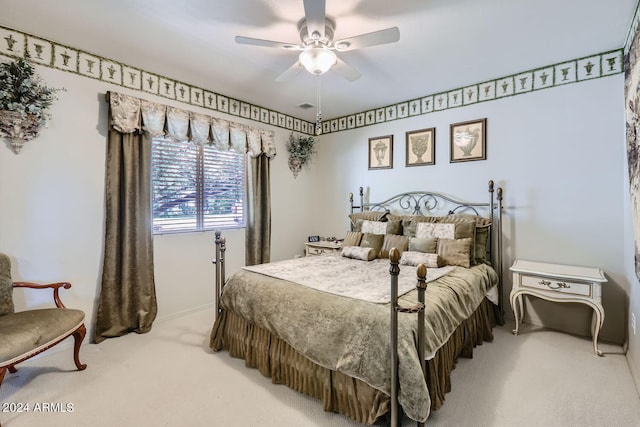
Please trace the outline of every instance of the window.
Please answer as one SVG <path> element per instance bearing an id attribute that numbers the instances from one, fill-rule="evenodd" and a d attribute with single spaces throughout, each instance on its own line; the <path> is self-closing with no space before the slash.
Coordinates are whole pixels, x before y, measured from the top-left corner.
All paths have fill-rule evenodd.
<path id="1" fill-rule="evenodd" d="M 152 187 L 153 230 L 155 235 L 170 232 L 183 232 L 245 226 L 245 172 L 246 168 L 245 155 L 231 151 L 219 151 L 209 146 L 198 146 L 189 141 L 175 141 L 169 138 L 157 137 L 152 140 Z"/>

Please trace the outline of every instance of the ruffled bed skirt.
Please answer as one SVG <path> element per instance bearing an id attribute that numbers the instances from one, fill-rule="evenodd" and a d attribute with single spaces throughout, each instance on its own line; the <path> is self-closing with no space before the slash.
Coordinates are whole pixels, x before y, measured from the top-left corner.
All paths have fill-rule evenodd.
<path id="1" fill-rule="evenodd" d="M 216 320 L 212 329 L 210 346 L 214 351 L 227 350 L 231 356 L 244 359 L 247 366 L 258 369 L 264 376 L 271 377 L 273 383 L 285 385 L 292 389 L 321 400 L 325 410 L 341 413 L 363 424 L 372 424 L 389 411 L 390 397 L 362 381 L 320 366 L 307 359 L 282 340 L 263 328 L 254 325 L 232 312 L 223 310 Z M 456 329 L 447 342 L 439 349 L 434 358 L 428 361 L 427 384 L 431 399 L 431 409 L 436 410 L 443 405 L 446 393 L 451 390 L 450 372 L 454 369 L 457 358 L 461 356 L 471 358 L 475 346 L 493 339 L 492 329 L 495 325 L 495 306 L 485 298 L 476 311 Z"/>

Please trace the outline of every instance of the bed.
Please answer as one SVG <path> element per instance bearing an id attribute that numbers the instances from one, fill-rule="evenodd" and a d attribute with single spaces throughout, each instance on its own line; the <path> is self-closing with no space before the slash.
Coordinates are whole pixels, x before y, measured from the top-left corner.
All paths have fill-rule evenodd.
<path id="1" fill-rule="evenodd" d="M 382 417 L 389 417 L 391 425 L 396 425 L 401 412 L 421 424 L 444 403 L 445 395 L 451 388 L 450 374 L 458 357 L 471 357 L 474 346 L 493 340 L 492 327 L 503 323 L 501 265 L 502 190 L 489 181 L 489 202 L 468 203 L 440 193 L 425 191 L 403 193 L 378 203 L 365 202 L 361 187 L 359 204 L 355 205 L 351 194 L 350 230 L 346 233 L 341 252 L 245 267 L 226 279 L 224 265 L 226 242 L 216 231 L 216 319 L 211 332 L 210 346 L 213 351 L 226 350 L 277 383 L 322 400 L 325 410 L 341 413 L 363 424 L 374 424 Z"/>

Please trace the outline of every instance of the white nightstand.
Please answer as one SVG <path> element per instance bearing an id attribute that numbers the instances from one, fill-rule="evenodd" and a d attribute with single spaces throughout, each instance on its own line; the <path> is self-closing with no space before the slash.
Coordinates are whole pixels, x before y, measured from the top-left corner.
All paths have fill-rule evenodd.
<path id="1" fill-rule="evenodd" d="M 523 295 L 529 295 L 556 302 L 574 302 L 586 304 L 595 310 L 592 317 L 592 330 L 594 350 L 598 356 L 602 356 L 597 344 L 599 332 L 603 324 L 605 315 L 601 300 L 601 284 L 607 281 L 602 270 L 597 268 L 582 267 L 518 260 L 509 268 L 513 273 L 513 286 L 510 296 L 510 302 L 515 316 L 515 328 L 512 332 L 517 336 L 520 321 L 521 323 L 524 316 Z"/>
<path id="2" fill-rule="evenodd" d="M 333 241 L 320 241 L 318 242 L 313 242 L 305 243 L 305 252 L 306 256 L 318 255 L 326 253 L 337 252 L 341 250 L 342 246 L 341 242 L 337 243 Z"/>

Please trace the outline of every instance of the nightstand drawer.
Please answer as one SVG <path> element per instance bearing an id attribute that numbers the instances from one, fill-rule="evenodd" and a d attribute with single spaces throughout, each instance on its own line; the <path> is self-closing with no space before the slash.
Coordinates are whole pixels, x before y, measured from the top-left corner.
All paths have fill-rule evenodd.
<path id="1" fill-rule="evenodd" d="M 531 276 L 523 274 L 521 277 L 521 286 L 543 290 L 551 291 L 566 294 L 582 295 L 583 296 L 592 297 L 590 284 L 548 278 L 537 276 Z"/>
<path id="2" fill-rule="evenodd" d="M 319 255 L 325 253 L 329 253 L 333 251 L 332 249 L 326 248 L 322 248 L 310 246 L 307 246 L 307 254 L 310 255 Z"/>
<path id="3" fill-rule="evenodd" d="M 319 242 L 311 242 L 305 244 L 305 252 L 306 256 L 310 256 L 319 255 L 330 253 L 338 253 L 341 249 L 341 242 L 337 243 L 333 241 L 321 241 Z"/>

